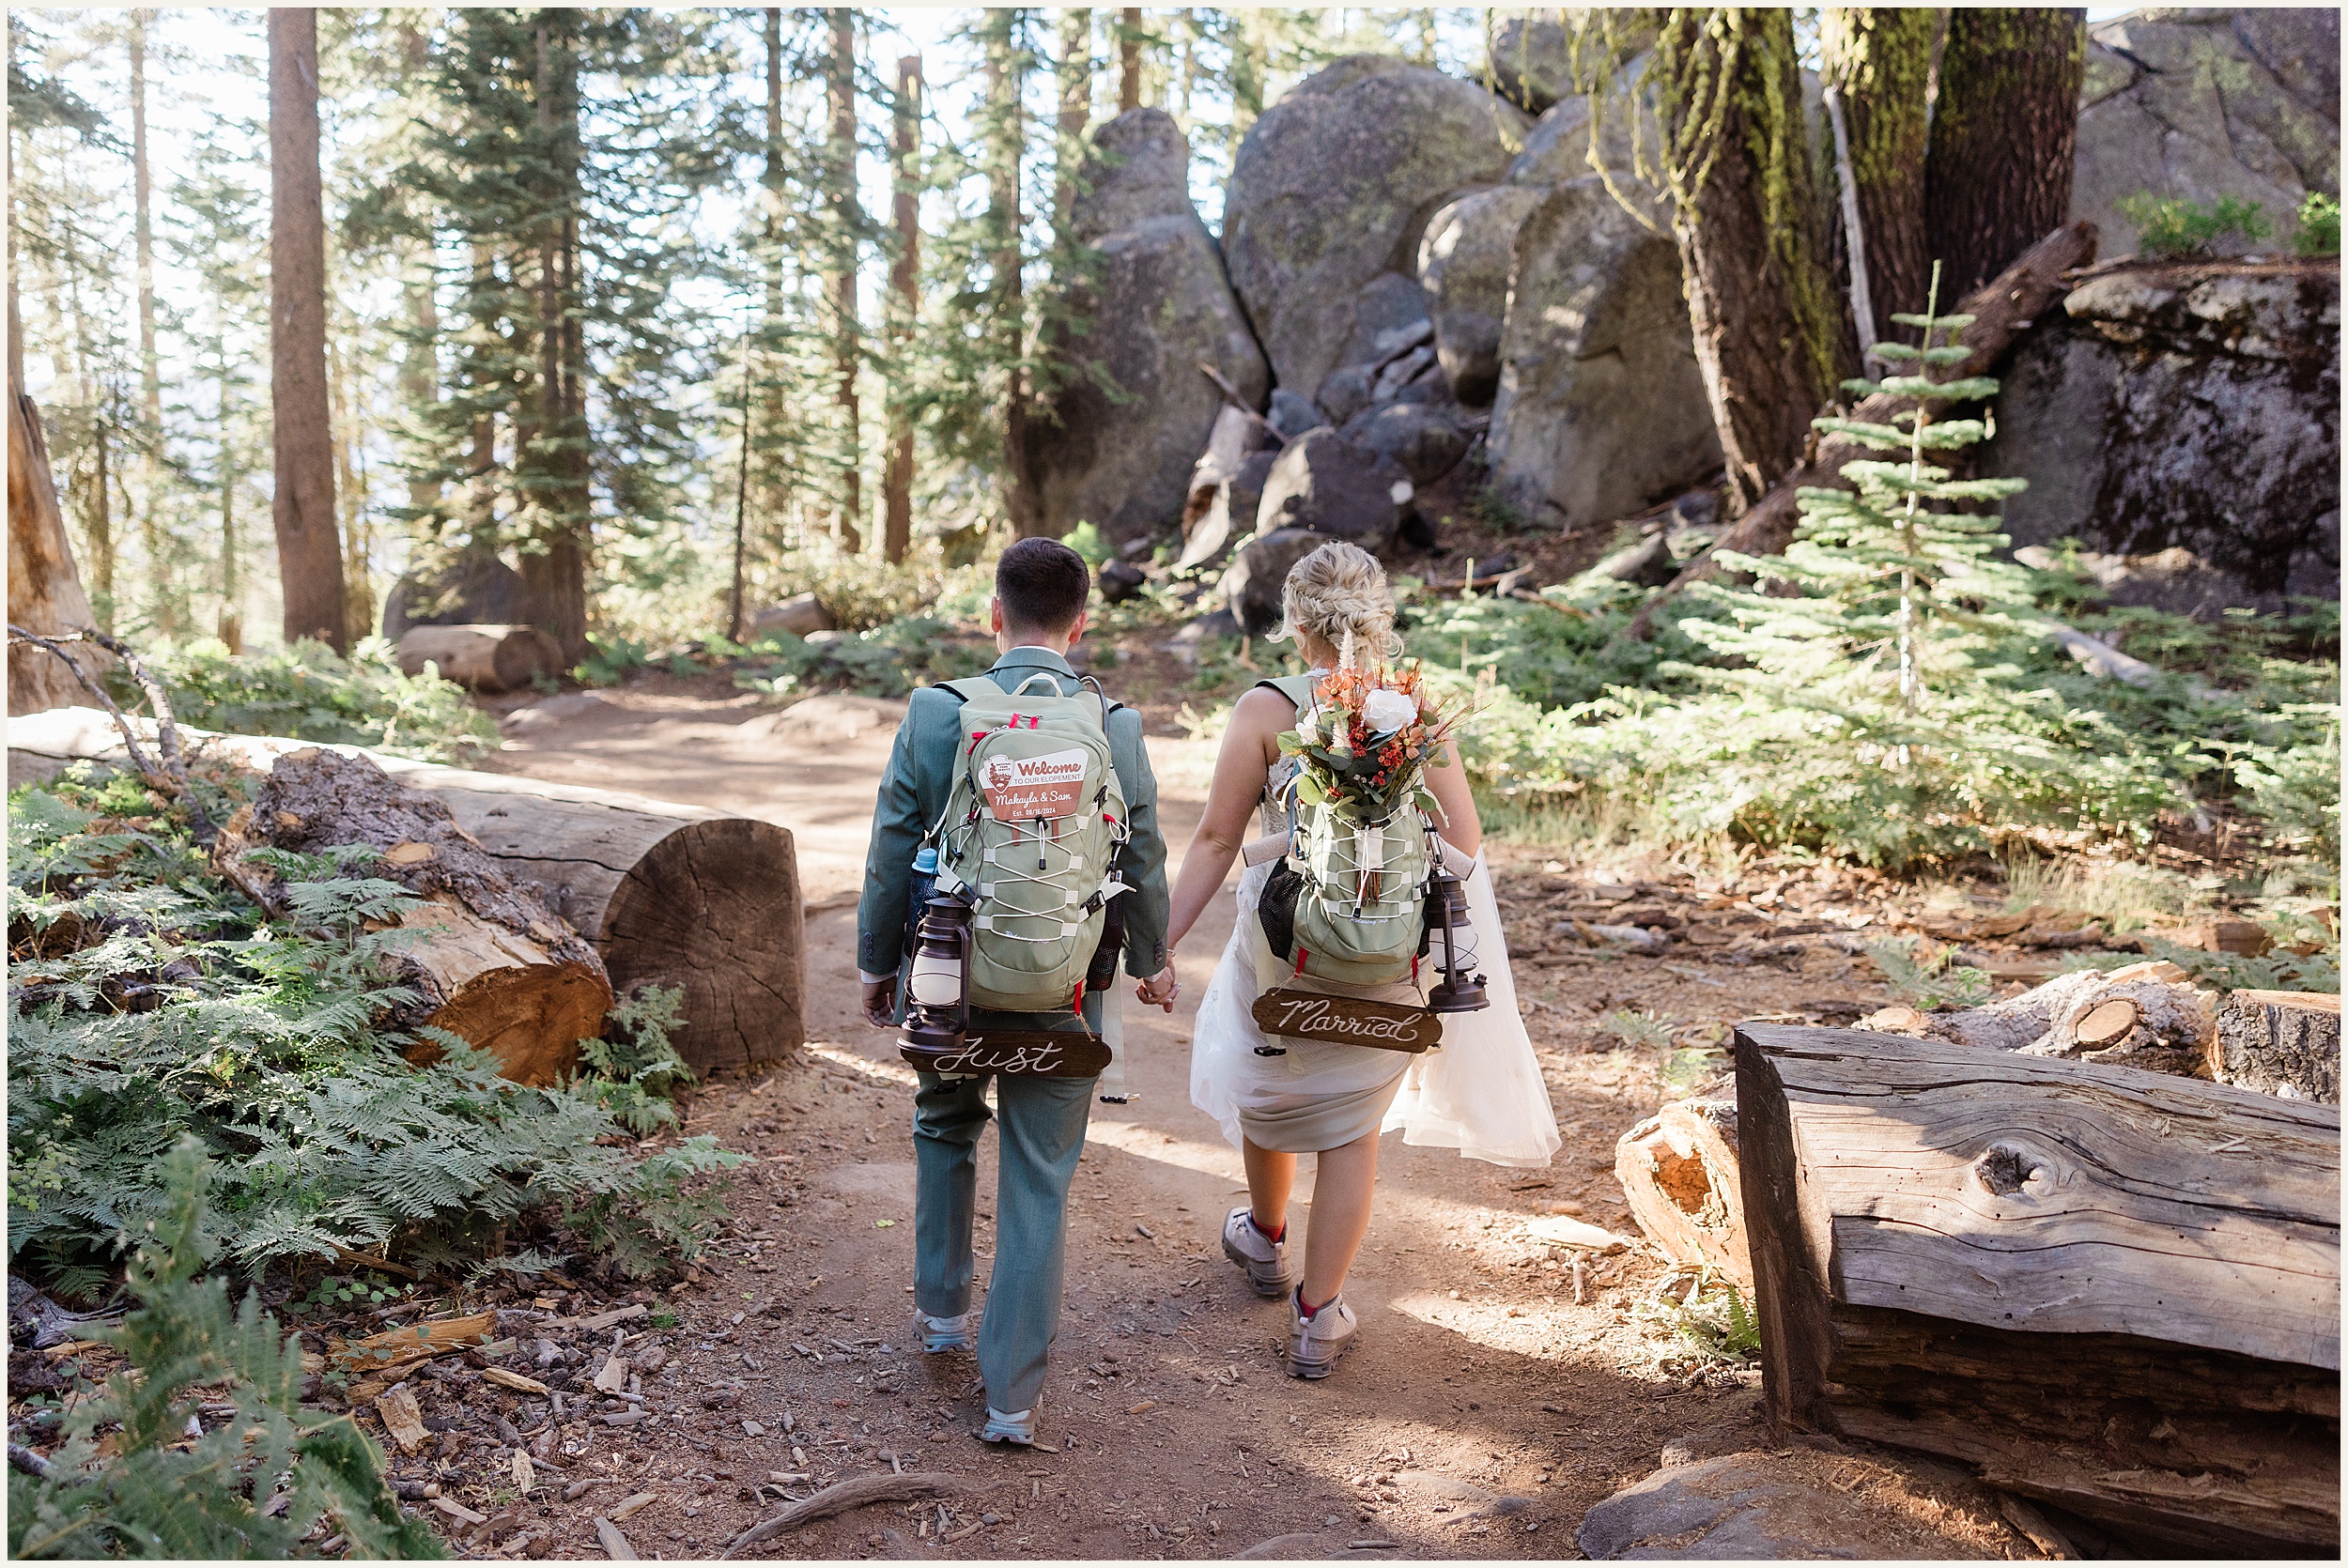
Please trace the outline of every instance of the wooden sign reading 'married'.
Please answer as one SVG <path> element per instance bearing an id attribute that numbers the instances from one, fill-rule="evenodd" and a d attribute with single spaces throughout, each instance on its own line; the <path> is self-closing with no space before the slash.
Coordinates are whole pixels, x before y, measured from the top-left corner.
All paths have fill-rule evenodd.
<path id="1" fill-rule="evenodd" d="M 998 822 L 1030 822 L 1040 819 L 1058 819 L 1076 811 L 1087 767 L 1087 751 L 1074 747 L 1031 758 L 992 757 L 981 765 L 980 780 L 991 814 Z"/>
<path id="2" fill-rule="evenodd" d="M 1103 1038 L 1083 1031 L 994 1030 L 968 1036 L 960 1048 L 948 1052 L 929 1052 L 901 1039 L 901 1056 L 916 1068 L 946 1075 L 1019 1074 L 1073 1077 L 1095 1077 L 1107 1068 L 1111 1053 Z"/>
<path id="3" fill-rule="evenodd" d="M 1421 1008 L 1361 999 L 1274 989 L 1259 997 L 1252 1009 L 1257 1023 L 1269 1034 L 1296 1038 L 1342 1042 L 1417 1053 L 1441 1042 L 1441 1016 Z"/>

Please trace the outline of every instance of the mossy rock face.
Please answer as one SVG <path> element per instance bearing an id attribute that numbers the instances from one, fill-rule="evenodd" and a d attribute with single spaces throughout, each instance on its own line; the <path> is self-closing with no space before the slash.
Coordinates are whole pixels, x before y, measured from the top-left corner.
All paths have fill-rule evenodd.
<path id="1" fill-rule="evenodd" d="M 1721 463 L 1718 439 L 1694 353 L 1676 247 L 1626 212 L 1595 174 L 1548 191 L 1517 230 L 1513 263 L 1514 291 L 1498 350 L 1500 377 L 1489 442 L 1494 485 L 1510 503 L 1543 527 L 1596 531 L 1602 542 L 1608 525 L 1696 483 Z"/>
<path id="2" fill-rule="evenodd" d="M 1266 111 L 1242 142 L 1228 184 L 1223 234 L 1230 277 L 1272 363 L 1275 383 L 1309 393 L 1344 360 L 1357 329 L 1356 295 L 1384 273 L 1413 274 L 1419 240 L 1429 216 L 1455 193 L 1498 183 L 1531 125 L 1525 114 L 1475 84 L 1383 56 L 1352 56 L 1326 67 Z"/>
<path id="3" fill-rule="evenodd" d="M 2337 195 L 2340 189 L 2340 21 L 2337 9 L 2197 9 L 2139 12 L 2092 27 L 2079 124 L 2072 213 L 2097 223 L 2106 258 L 2138 251 L 2138 230 L 2118 209 L 2122 199 L 2144 192 L 2206 205 L 2227 197 L 2258 205 L 2270 227 L 2270 238 L 2251 249 L 2286 251 L 2297 207 L 2309 191 Z"/>
<path id="4" fill-rule="evenodd" d="M 1083 328 L 1052 346 L 1084 372 L 1060 388 L 1034 433 L 1034 470 L 1044 520 L 1058 532 L 1089 520 L 1118 543 L 1165 532 L 1179 525 L 1194 463 L 1206 445 L 1223 397 L 1197 366 L 1213 364 L 1252 406 L 1260 407 L 1268 391 L 1268 367 L 1228 284 L 1216 244 L 1191 205 L 1186 184 L 1187 148 L 1178 126 L 1161 110 L 1128 111 L 1097 131 L 1074 216 L 1077 237 L 1096 249 L 1094 272 L 1069 301 Z"/>

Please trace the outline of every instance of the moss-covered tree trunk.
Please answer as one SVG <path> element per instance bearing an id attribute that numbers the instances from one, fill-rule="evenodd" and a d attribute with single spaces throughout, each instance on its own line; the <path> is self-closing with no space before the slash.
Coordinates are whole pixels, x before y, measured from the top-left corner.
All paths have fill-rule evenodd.
<path id="1" fill-rule="evenodd" d="M 2086 46 L 2083 8 L 1957 8 L 1952 13 L 1942 61 L 1925 180 L 1926 239 L 1932 254 L 1943 262 L 1945 293 L 1955 299 L 1985 282 L 2068 218 Z"/>
<path id="2" fill-rule="evenodd" d="M 1839 95 L 1847 135 L 1849 177 L 1859 214 L 1875 335 L 1907 341 L 1913 333 L 1892 329 L 1892 314 L 1923 312 L 1929 277 L 1923 181 L 1918 177 L 1927 159 L 1929 127 L 1926 98 L 1937 18 L 1932 8 L 1830 8 L 1821 12 L 1821 42 L 1826 81 Z M 1838 264 L 1847 250 L 1838 207 L 1831 208 Z"/>
<path id="3" fill-rule="evenodd" d="M 1737 505 L 1750 505 L 1800 457 L 1812 420 L 1856 359 L 1847 323 L 1824 264 L 1791 13 L 1783 9 L 1683 8 L 1662 14 L 1653 68 L 1666 132 L 1665 168 L 1699 367 L 1704 375 Z"/>

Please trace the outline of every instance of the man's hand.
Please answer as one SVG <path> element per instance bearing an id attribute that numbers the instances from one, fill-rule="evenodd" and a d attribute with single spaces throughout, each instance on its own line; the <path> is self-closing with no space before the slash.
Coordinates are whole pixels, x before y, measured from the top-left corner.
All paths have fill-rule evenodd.
<path id="1" fill-rule="evenodd" d="M 1169 1014 L 1173 1011 L 1175 1000 L 1181 990 L 1174 963 L 1170 957 L 1166 967 L 1156 975 L 1137 984 L 1135 995 L 1142 1004 L 1161 1007 Z"/>
<path id="2" fill-rule="evenodd" d="M 867 1022 L 876 1028 L 887 1029 L 894 1027 L 893 1009 L 896 976 L 892 976 L 874 981 L 862 982 L 862 1012 Z"/>

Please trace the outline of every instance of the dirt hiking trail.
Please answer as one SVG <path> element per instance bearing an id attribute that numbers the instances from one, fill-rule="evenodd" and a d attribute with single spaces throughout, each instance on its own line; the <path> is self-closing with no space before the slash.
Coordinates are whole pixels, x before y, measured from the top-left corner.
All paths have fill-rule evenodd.
<path id="1" fill-rule="evenodd" d="M 692 1096 L 687 1127 L 755 1158 L 733 1178 L 727 1236 L 687 1279 L 620 1332 L 641 1384 L 636 1425 L 606 1421 L 581 1369 L 567 1408 L 533 1443 L 566 1480 L 529 1500 L 478 1485 L 460 1491 L 488 1521 L 452 1531 L 475 1557 L 606 1557 L 611 1530 L 641 1558 L 711 1558 L 793 1497 L 852 1477 L 947 1471 L 962 1495 L 873 1504 L 743 1548 L 748 1558 L 1559 1558 L 1588 1506 L 1655 1469 L 1666 1443 L 1696 1457 L 1770 1447 L 1758 1421 L 1758 1373 L 1688 1358 L 1664 1326 L 1633 1314 L 1666 1268 L 1644 1244 L 1588 1259 L 1577 1306 L 1569 1255 L 1527 1227 L 1561 1212 L 1637 1238 L 1612 1176 L 1614 1139 L 1657 1104 L 1657 1065 L 1589 1027 L 1607 1007 L 1649 1007 L 1686 1021 L 1784 1013 L 1803 994 L 1877 995 L 1879 987 L 1831 952 L 1828 974 L 1519 950 L 1519 981 L 1567 1144 L 1548 1170 L 1506 1170 L 1385 1137 L 1374 1222 L 1347 1291 L 1363 1326 L 1359 1344 L 1326 1382 L 1297 1382 L 1281 1370 L 1284 1307 L 1258 1299 L 1218 1248 L 1221 1220 L 1244 1196 L 1239 1157 L 1188 1098 L 1190 1018 L 1230 929 L 1231 901 L 1221 899 L 1182 951 L 1182 1000 L 1173 1017 L 1126 1002 L 1134 1103 L 1095 1107 L 1071 1204 L 1066 1304 L 1040 1419 L 1051 1453 L 986 1448 L 970 1436 L 983 1414 L 971 1357 L 921 1355 L 909 1330 L 913 1191 L 909 1070 L 857 1013 L 853 912 L 874 794 L 903 704 L 816 696 L 779 713 L 756 699 L 644 687 L 561 697 L 510 718 L 497 770 L 654 795 L 767 818 L 795 833 L 808 909 L 810 1044 L 798 1060 L 748 1079 L 719 1078 Z M 1843 1466 L 1848 1541 L 1874 1556 L 2034 1556 L 1965 1479 L 1796 1450 L 1784 1462 Z M 1177 865 L 1202 807 L 1213 744 L 1152 734 L 1166 838 Z M 1570 883 L 1542 852 L 1494 846 L 1508 922 Z M 505 1394 L 452 1373 L 444 1404 L 452 1429 Z M 995 1180 L 992 1137 L 982 1144 L 978 1249 L 985 1286 Z M 465 1480 L 441 1455 L 399 1461 L 399 1475 Z M 614 1330 L 571 1341 L 565 1358 L 596 1363 Z M 1304 1162 L 1295 1222 L 1310 1230 L 1310 1161 Z"/>

